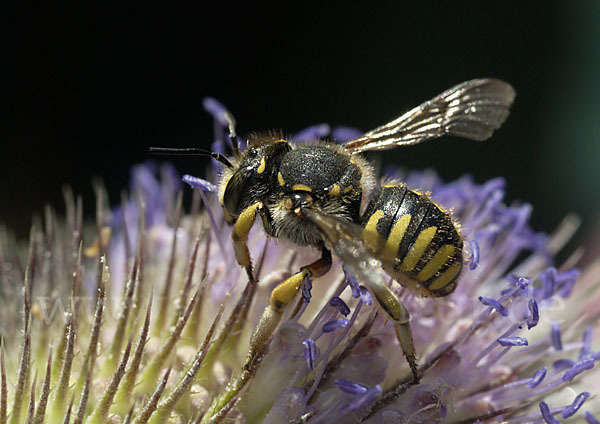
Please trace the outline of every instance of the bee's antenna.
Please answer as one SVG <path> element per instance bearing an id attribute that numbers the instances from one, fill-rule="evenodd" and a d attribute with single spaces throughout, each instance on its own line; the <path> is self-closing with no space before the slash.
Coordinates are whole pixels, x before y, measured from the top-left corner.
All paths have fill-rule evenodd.
<path id="1" fill-rule="evenodd" d="M 224 156 L 219 153 L 209 151 L 204 149 L 198 148 L 173 148 L 153 147 L 149 147 L 149 152 L 154 154 L 173 155 L 196 155 L 212 157 L 213 158 L 229 168 L 233 168 L 233 166 L 229 160 Z M 235 145 L 237 149 L 237 144 L 235 144 Z"/>

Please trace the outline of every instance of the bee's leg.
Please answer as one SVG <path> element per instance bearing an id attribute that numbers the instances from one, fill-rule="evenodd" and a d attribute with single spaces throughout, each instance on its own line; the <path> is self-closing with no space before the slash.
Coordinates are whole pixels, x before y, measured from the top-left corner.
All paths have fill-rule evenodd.
<path id="1" fill-rule="evenodd" d="M 394 292 L 382 282 L 379 284 L 370 284 L 369 288 L 376 298 L 379 304 L 384 311 L 393 321 L 396 334 L 398 340 L 412 372 L 414 384 L 419 383 L 418 367 L 416 359 L 416 351 L 414 345 L 410 323 L 410 315 L 406 308 Z"/>
<path id="2" fill-rule="evenodd" d="M 259 201 L 243 210 L 233 226 L 232 237 L 236 259 L 239 265 L 245 268 L 247 274 L 250 282 L 255 283 L 256 281 L 253 276 L 251 259 L 247 243 L 249 233 L 255 221 L 256 214 L 264 209 L 263 203 Z"/>
<path id="3" fill-rule="evenodd" d="M 317 278 L 325 274 L 330 270 L 332 263 L 332 257 L 330 251 L 323 247 L 322 248 L 321 258 L 311 264 L 302 267 L 300 271 L 278 284 L 271 293 L 269 306 L 267 306 L 251 338 L 247 361 L 243 368 L 247 369 L 251 367 L 256 355 L 264 346 L 267 340 L 271 335 L 277 326 L 283 314 L 284 307 L 292 301 L 301 287 L 302 283 L 305 278 Z"/>

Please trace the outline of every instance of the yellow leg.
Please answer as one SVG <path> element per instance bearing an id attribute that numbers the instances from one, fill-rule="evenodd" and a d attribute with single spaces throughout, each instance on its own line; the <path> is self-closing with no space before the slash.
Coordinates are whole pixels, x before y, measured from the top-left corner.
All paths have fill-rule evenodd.
<path id="1" fill-rule="evenodd" d="M 413 374 L 413 379 L 415 384 L 419 382 L 418 367 L 416 359 L 416 351 L 414 345 L 410 323 L 410 315 L 406 308 L 393 291 L 382 283 L 380 284 L 371 284 L 369 287 L 381 307 L 385 312 L 393 321 L 396 334 L 401 347 Z"/>
<path id="2" fill-rule="evenodd" d="M 247 274 L 249 279 L 252 283 L 256 282 L 253 275 L 251 257 L 247 246 L 248 236 L 256 218 L 257 212 L 261 210 L 264 206 L 262 202 L 258 202 L 243 210 L 233 226 L 232 237 L 236 259 L 239 265 L 245 268 Z"/>
<path id="3" fill-rule="evenodd" d="M 263 349 L 265 344 L 277 326 L 283 314 L 283 308 L 292 301 L 301 287 L 302 283 L 305 278 L 317 278 L 328 272 L 331 267 L 332 261 L 331 253 L 327 250 L 323 248 L 321 258 L 307 266 L 302 267 L 300 271 L 283 281 L 275 287 L 271 293 L 269 306 L 266 307 L 253 335 L 250 342 L 250 346 L 246 362 L 244 368 L 249 369 L 252 365 L 258 353 Z"/>

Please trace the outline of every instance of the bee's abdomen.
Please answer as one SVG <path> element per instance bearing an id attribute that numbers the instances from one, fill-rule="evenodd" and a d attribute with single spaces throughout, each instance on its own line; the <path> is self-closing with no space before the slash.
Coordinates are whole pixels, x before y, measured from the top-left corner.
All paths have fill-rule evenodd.
<path id="1" fill-rule="evenodd" d="M 385 185 L 375 193 L 361 219 L 365 243 L 381 261 L 386 272 L 402 284 L 421 295 L 438 297 L 448 295 L 455 289 L 462 266 L 462 239 L 449 215 L 425 195 L 408 189 L 402 185 Z"/>

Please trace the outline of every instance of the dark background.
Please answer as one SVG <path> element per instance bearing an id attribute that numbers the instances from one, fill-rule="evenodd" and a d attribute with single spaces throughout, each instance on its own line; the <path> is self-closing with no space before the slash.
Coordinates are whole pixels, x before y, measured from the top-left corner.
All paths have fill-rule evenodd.
<path id="1" fill-rule="evenodd" d="M 21 237 L 26 237 L 32 214 L 41 211 L 47 202 L 62 208 L 62 184 L 68 183 L 85 198 L 87 214 L 93 214 L 92 177 L 102 177 L 115 204 L 121 189 L 127 186 L 130 166 L 148 159 L 147 146 L 210 146 L 212 123 L 201 107 L 202 97 L 209 95 L 221 100 L 235 114 L 241 136 L 251 131 L 278 128 L 290 133 L 319 122 L 356 126 L 366 131 L 385 122 L 456 83 L 473 78 L 488 76 L 504 79 L 514 85 L 518 95 L 509 120 L 490 142 L 478 143 L 451 138 L 384 153 L 384 160 L 412 168 L 434 167 L 447 181 L 469 172 L 480 182 L 499 175 L 508 179 L 507 200 L 526 200 L 534 205 L 533 226 L 540 231 L 551 231 L 569 211 L 577 212 L 584 220 L 580 241 L 597 229 L 600 207 L 597 184 L 600 179 L 600 3 L 593 1 L 567 2 L 410 2 L 392 1 L 365 8 L 323 2 L 299 6 L 238 6 L 230 2 L 211 11 L 208 3 L 201 9 L 125 4 L 119 6 L 51 5 L 33 7 L 16 16 L 10 30 L 5 66 L 12 72 L 6 81 L 8 113 L 2 117 L 2 149 L 0 161 L 0 220 Z M 175 160 L 181 172 L 201 174 L 203 159 L 183 158 Z"/>

